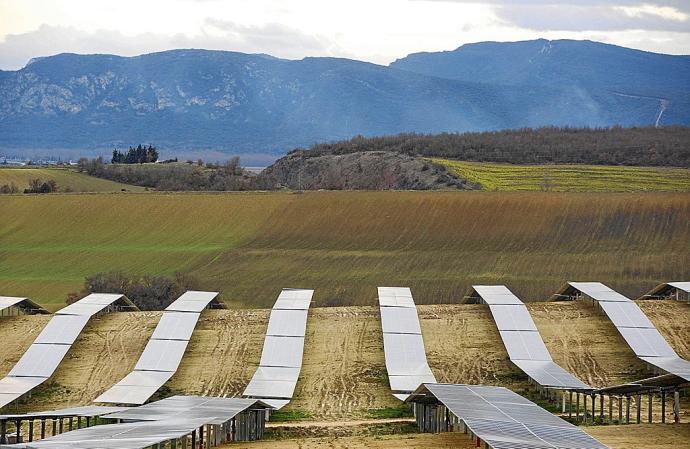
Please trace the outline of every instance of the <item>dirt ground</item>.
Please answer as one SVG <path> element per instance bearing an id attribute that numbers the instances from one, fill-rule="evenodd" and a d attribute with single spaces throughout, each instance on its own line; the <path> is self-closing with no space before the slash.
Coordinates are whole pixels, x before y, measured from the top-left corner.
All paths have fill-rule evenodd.
<path id="1" fill-rule="evenodd" d="M 476 447 L 466 434 L 459 433 L 445 433 L 443 434 L 410 434 L 373 436 L 361 435 L 334 437 L 303 438 L 274 441 L 260 441 L 248 443 L 230 444 L 220 447 L 244 449 L 355 449 L 371 448 L 378 449 L 439 449 L 448 448 L 467 449 Z M 649 425 L 610 426 L 585 427 L 587 432 L 612 449 L 655 449 L 686 448 L 690 439 L 690 424 L 653 424 Z"/>
<path id="2" fill-rule="evenodd" d="M 395 408 L 401 405 L 389 392 L 384 360 L 378 307 L 355 307 L 314 308 L 310 312 L 307 328 L 304 362 L 293 400 L 283 411 L 300 413 L 311 421 L 332 421 L 373 418 L 371 410 Z M 123 377 L 133 368 L 160 316 L 160 311 L 103 315 L 91 321 L 51 380 L 36 390 L 17 410 L 38 410 L 87 404 Z M 528 388 L 525 377 L 509 360 L 487 307 L 479 305 L 426 305 L 418 307 L 429 363 L 439 382 L 480 383 L 507 386 L 523 394 Z M 269 313 L 267 309 L 253 310 L 216 310 L 203 313 L 178 372 L 162 390 L 160 395 L 191 394 L 234 396 L 241 393 L 258 364 Z M 533 303 L 528 306 L 555 360 L 589 383 L 600 386 L 638 379 L 648 374 L 606 318 L 584 302 L 571 303 Z M 682 357 L 690 357 L 690 305 L 671 301 L 655 302 L 647 301 L 640 305 Z M 8 372 L 47 322 L 48 316 L 9 317 L 0 321 L 0 377 Z M 690 421 L 688 398 L 683 398 L 683 422 Z M 641 414 L 646 415 L 644 403 Z"/>

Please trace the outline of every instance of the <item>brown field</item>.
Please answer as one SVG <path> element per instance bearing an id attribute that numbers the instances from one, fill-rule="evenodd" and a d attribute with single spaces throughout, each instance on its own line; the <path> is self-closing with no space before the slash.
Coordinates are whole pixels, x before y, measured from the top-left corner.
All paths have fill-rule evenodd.
<path id="1" fill-rule="evenodd" d="M 413 288 L 418 303 L 457 303 L 472 283 L 506 283 L 524 300 L 543 300 L 567 280 L 599 280 L 635 298 L 661 281 L 690 278 L 690 194 L 676 193 L 599 194 L 579 193 L 405 192 L 311 192 L 300 195 L 281 193 L 195 194 L 103 194 L 85 195 L 9 196 L 0 199 L 0 215 L 13 218 L 0 221 L 0 292 L 5 295 L 29 296 L 57 310 L 63 304 L 67 293 L 80 290 L 85 276 L 98 272 L 116 270 L 139 274 L 171 274 L 180 270 L 198 277 L 205 289 L 221 291 L 225 300 L 234 307 L 269 307 L 281 287 L 315 288 L 315 305 L 373 305 L 376 285 L 406 285 Z"/>

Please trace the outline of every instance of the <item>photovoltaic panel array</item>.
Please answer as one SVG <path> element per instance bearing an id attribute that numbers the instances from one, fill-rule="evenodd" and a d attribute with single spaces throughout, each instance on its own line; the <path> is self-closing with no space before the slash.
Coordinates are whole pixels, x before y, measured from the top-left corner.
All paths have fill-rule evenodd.
<path id="1" fill-rule="evenodd" d="M 685 299 L 690 300 L 690 282 L 669 282 L 660 284 L 644 295 L 637 299 L 662 298 Z M 683 295 L 686 298 L 682 298 Z"/>
<path id="2" fill-rule="evenodd" d="M 406 402 L 426 402 L 429 395 L 434 397 L 463 422 L 472 432 L 493 449 L 538 449 L 554 448 L 583 449 L 606 449 L 607 447 L 577 427 L 565 421 L 521 396 L 503 387 L 443 384 L 426 384 L 421 386 L 408 398 Z"/>
<path id="3" fill-rule="evenodd" d="M 0 296 L 0 317 L 10 313 L 10 309 L 14 307 L 21 310 L 23 313 L 30 314 L 50 314 L 47 310 L 28 298 L 22 297 L 16 297 Z"/>
<path id="4" fill-rule="evenodd" d="M 119 418 L 126 422 L 118 424 L 101 425 L 79 429 L 30 443 L 1 447 L 48 449 L 144 449 L 182 438 L 204 425 L 225 423 L 247 409 L 266 409 L 266 405 L 256 400 L 233 398 L 214 398 L 191 396 L 175 396 L 154 403 L 103 416 L 107 418 Z"/>
<path id="5" fill-rule="evenodd" d="M 573 292 L 586 295 L 595 301 L 601 308 L 614 325 L 638 358 L 661 369 L 684 379 L 690 382 L 690 362 L 679 357 L 635 302 L 599 282 L 570 282 L 560 290 L 561 294 Z"/>
<path id="6" fill-rule="evenodd" d="M 417 310 L 410 289 L 398 287 L 378 287 L 378 294 L 383 335 L 385 361 L 391 389 L 397 399 L 403 400 L 422 383 L 437 381 L 428 365 Z"/>
<path id="7" fill-rule="evenodd" d="M 223 307 L 217 300 L 218 292 L 187 291 L 166 308 L 151 337 L 133 370 L 115 385 L 96 398 L 94 402 L 138 405 L 143 404 L 174 375 L 180 364 L 202 311 L 212 303 L 217 307 Z"/>
<path id="8" fill-rule="evenodd" d="M 259 366 L 245 390 L 242 396 L 259 399 L 277 409 L 283 408 L 291 399 L 297 383 L 302 364 L 306 327 L 309 308 L 314 291 L 307 289 L 283 289 L 280 294 L 271 312 Z"/>
<path id="9" fill-rule="evenodd" d="M 58 311 L 48 323 L 32 344 L 5 378 L 0 380 L 0 407 L 3 407 L 35 388 L 51 377 L 92 316 L 100 312 L 121 308 L 131 310 L 138 310 L 125 296 L 118 294 L 103 294 L 93 293 Z"/>
<path id="10" fill-rule="evenodd" d="M 492 285 L 488 286 L 474 285 L 471 297 L 478 296 L 482 302 L 488 305 L 507 351 L 512 362 L 536 382 L 544 387 L 560 389 L 592 389 L 589 386 L 554 362 L 527 308 L 522 301 L 513 294 L 505 285 Z"/>

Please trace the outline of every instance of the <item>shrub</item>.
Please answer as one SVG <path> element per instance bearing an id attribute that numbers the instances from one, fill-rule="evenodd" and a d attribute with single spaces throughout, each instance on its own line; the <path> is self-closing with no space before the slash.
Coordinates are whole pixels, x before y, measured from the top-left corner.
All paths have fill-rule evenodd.
<path id="1" fill-rule="evenodd" d="M 172 278 L 163 276 L 145 275 L 141 276 L 133 275 L 126 275 L 120 272 L 96 273 L 86 278 L 83 293 L 121 293 L 128 297 L 140 310 L 163 310 L 187 290 L 198 290 L 200 282 L 191 275 L 183 273 L 176 273 Z"/>

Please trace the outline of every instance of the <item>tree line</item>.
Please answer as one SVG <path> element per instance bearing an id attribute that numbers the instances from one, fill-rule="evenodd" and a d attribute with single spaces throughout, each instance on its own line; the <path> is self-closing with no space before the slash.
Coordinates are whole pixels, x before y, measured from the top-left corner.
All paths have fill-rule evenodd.
<path id="1" fill-rule="evenodd" d="M 157 148 L 149 144 L 148 148 L 140 144 L 136 147 L 130 147 L 126 153 L 121 152 L 115 148 L 112 154 L 111 163 L 134 164 L 153 163 L 158 161 L 159 155 Z"/>
<path id="2" fill-rule="evenodd" d="M 651 166 L 671 166 L 690 167 L 690 128 L 680 126 L 626 128 L 618 127 L 596 129 L 590 128 L 563 128 L 553 127 L 483 132 L 455 133 L 445 133 L 434 135 L 409 133 L 392 136 L 370 137 L 358 136 L 348 140 L 313 145 L 308 150 L 298 149 L 291 151 L 302 151 L 304 157 L 313 157 L 331 154 L 344 154 L 366 151 L 391 151 L 417 156 L 435 157 L 468 161 L 525 164 L 552 164 L 557 163 L 580 164 Z"/>

